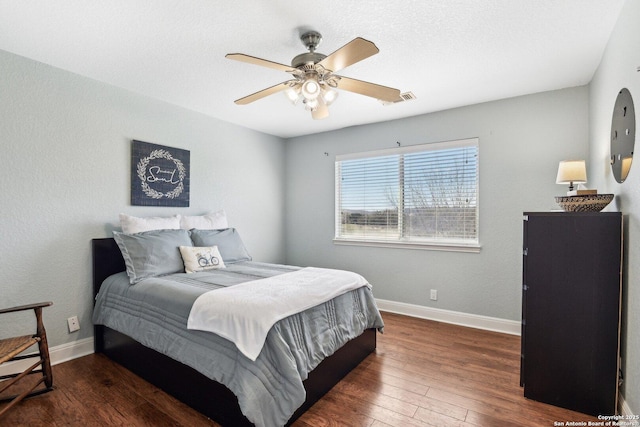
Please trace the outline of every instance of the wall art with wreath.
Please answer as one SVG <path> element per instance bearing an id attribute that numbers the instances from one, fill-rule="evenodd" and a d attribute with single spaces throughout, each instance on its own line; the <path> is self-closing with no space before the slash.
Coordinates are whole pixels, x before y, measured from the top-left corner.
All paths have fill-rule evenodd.
<path id="1" fill-rule="evenodd" d="M 131 155 L 131 204 L 139 206 L 160 206 L 189 207 L 190 151 L 134 140 L 133 139 Z"/>

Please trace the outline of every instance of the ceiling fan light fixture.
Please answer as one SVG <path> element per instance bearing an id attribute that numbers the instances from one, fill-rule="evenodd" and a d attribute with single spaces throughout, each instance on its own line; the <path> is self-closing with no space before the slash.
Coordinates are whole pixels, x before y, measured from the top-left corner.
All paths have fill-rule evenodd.
<path id="1" fill-rule="evenodd" d="M 322 95 L 324 101 L 327 106 L 331 105 L 337 98 L 338 96 L 338 91 L 335 90 L 330 88 L 323 88 Z"/>
<path id="2" fill-rule="evenodd" d="M 289 88 L 284 92 L 288 100 L 294 105 L 296 105 L 300 98 L 300 87 L 301 86 L 297 85 Z"/>
<path id="3" fill-rule="evenodd" d="M 294 105 L 302 102 L 306 110 L 311 112 L 312 118 L 316 120 L 325 118 L 329 116 L 329 106 L 335 101 L 338 95 L 338 89 L 393 103 L 405 100 L 404 95 L 397 89 L 333 74 L 380 52 L 373 42 L 357 37 L 327 56 L 315 51 L 321 40 L 321 34 L 315 31 L 309 31 L 301 35 L 301 40 L 308 51 L 294 57 L 290 66 L 244 54 L 232 53 L 225 55 L 230 59 L 286 72 L 292 76 L 291 80 L 280 83 L 234 101 L 237 105 L 245 105 L 277 92 L 284 92 L 290 102 Z"/>
<path id="4" fill-rule="evenodd" d="M 303 97 L 307 100 L 313 100 L 317 99 L 320 94 L 320 85 L 317 79 L 317 76 L 308 76 L 303 83 L 301 89 L 301 93 Z"/>
<path id="5" fill-rule="evenodd" d="M 314 98 L 316 99 L 304 99 L 305 108 L 310 111 L 313 111 L 319 105 L 319 101 L 318 98 Z"/>

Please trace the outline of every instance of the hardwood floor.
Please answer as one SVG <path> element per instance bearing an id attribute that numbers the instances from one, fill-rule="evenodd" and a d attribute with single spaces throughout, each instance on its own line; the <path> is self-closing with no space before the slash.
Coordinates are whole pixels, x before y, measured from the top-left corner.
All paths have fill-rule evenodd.
<path id="1" fill-rule="evenodd" d="M 298 427 L 313 426 L 436 426 L 440 427 L 461 426 L 552 426 L 557 422 L 597 420 L 589 416 L 525 399 L 519 384 L 520 341 L 518 337 L 386 313 L 384 313 L 385 333 L 378 336 L 378 350 L 371 355 L 299 419 L 294 425 Z M 53 366 L 55 391 L 22 402 L 0 420 L 1 426 L 214 426 L 218 425 L 101 355 L 91 355 Z"/>

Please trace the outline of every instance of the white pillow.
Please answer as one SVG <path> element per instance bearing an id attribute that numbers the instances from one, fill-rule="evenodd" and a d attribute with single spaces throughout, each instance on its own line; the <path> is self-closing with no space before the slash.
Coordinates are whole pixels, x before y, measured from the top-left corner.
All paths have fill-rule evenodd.
<path id="1" fill-rule="evenodd" d="M 122 213 L 119 215 L 122 231 L 126 234 L 132 234 L 147 231 L 167 229 L 180 229 L 180 215 L 176 215 L 169 217 L 151 217 L 141 218 L 128 215 Z"/>
<path id="2" fill-rule="evenodd" d="M 229 227 L 227 220 L 225 210 L 221 210 L 216 212 L 212 212 L 205 215 L 197 216 L 181 216 L 180 224 L 180 228 L 187 230 L 195 229 L 210 230 L 225 229 Z"/>
<path id="3" fill-rule="evenodd" d="M 180 251 L 185 268 L 185 273 L 193 273 L 207 270 L 225 268 L 225 265 L 217 246 L 207 247 L 179 246 Z"/>

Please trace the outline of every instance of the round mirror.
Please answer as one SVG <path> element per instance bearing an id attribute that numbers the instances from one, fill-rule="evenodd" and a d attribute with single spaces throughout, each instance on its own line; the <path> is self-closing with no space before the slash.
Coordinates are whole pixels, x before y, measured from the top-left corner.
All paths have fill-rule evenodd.
<path id="1" fill-rule="evenodd" d="M 624 88 L 618 93 L 614 108 L 612 121 L 610 150 L 612 171 L 616 181 L 620 183 L 624 182 L 628 175 L 631 165 L 633 156 L 635 137 L 635 114 L 633 100 L 631 95 L 628 89 Z"/>

